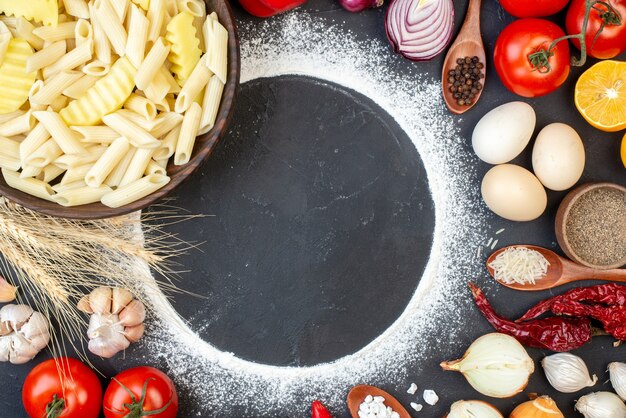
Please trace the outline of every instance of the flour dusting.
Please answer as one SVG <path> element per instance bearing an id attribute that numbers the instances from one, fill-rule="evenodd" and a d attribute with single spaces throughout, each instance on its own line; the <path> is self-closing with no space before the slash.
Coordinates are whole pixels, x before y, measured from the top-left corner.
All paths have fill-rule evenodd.
<path id="1" fill-rule="evenodd" d="M 476 244 L 482 241 L 487 227 L 483 221 L 474 156 L 465 151 L 453 118 L 448 114 L 442 101 L 439 81 L 418 73 L 418 65 L 403 73 L 392 71 L 400 57 L 392 54 L 387 44 L 381 40 L 359 41 L 339 23 L 325 21 L 318 17 L 297 12 L 241 26 L 242 83 L 259 78 L 288 74 L 301 74 L 329 81 L 357 91 L 373 100 L 393 117 L 413 142 L 426 167 L 436 213 L 435 233 L 430 258 L 415 294 L 404 312 L 384 333 L 358 352 L 332 362 L 309 367 L 276 367 L 246 361 L 224 352 L 201 340 L 179 317 L 162 294 L 147 295 L 159 317 L 150 323 L 141 348 L 147 362 L 164 364 L 189 407 L 184 416 L 306 416 L 312 399 L 323 399 L 333 412 L 343 410 L 348 389 L 355 384 L 365 382 L 404 388 L 417 379 L 425 362 L 440 361 L 442 353 L 459 349 L 451 345 L 461 330 L 460 306 L 471 303 L 466 287 L 467 279 L 478 275 L 482 270 L 476 255 Z M 440 393 L 446 388 L 432 387 Z"/>

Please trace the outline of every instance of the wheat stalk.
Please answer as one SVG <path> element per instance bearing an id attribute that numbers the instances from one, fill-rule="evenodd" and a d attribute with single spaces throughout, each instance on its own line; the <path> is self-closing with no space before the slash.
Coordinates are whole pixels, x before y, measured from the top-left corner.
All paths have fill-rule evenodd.
<path id="1" fill-rule="evenodd" d="M 0 260 L 0 274 L 22 289 L 18 300 L 53 318 L 58 324 L 58 332 L 53 329 L 52 351 L 55 356 L 65 353 L 64 341 L 69 342 L 80 354 L 84 352 L 85 327 L 86 319 L 76 308 L 77 300 L 94 288 L 102 285 L 127 288 L 135 293 L 136 297 L 143 301 L 145 292 L 164 290 L 168 292 L 181 291 L 172 283 L 175 275 L 171 258 L 193 247 L 162 229 L 164 225 L 192 217 L 179 215 L 170 209 L 146 215 L 149 222 L 142 225 L 139 213 L 103 220 L 77 220 L 63 219 L 37 213 L 0 197 L 0 253 L 4 256 Z M 150 268 L 160 274 L 165 280 L 157 283 L 150 273 Z M 136 266 L 146 266 L 140 270 Z"/>

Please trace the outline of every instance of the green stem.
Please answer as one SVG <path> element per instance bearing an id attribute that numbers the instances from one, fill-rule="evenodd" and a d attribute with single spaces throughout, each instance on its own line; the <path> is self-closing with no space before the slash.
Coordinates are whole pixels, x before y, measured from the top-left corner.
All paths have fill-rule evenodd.
<path id="1" fill-rule="evenodd" d="M 65 401 L 63 398 L 59 398 L 55 393 L 51 402 L 47 404 L 46 409 L 46 413 L 45 418 L 58 418 L 65 408 Z"/>

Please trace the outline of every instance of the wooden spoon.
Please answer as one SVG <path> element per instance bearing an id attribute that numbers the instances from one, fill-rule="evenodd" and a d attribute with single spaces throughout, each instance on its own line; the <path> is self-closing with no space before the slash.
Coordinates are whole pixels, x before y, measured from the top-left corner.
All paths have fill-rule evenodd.
<path id="1" fill-rule="evenodd" d="M 460 58 L 477 56 L 483 65 L 482 73 L 486 78 L 486 57 L 481 35 L 480 24 L 480 16 L 481 0 L 470 0 L 468 9 L 464 23 L 456 39 L 448 51 L 443 65 L 442 76 L 442 82 L 443 96 L 447 106 L 452 113 L 461 114 L 472 108 L 480 97 L 484 89 L 485 77 L 481 81 L 483 89 L 479 90 L 471 105 L 459 105 L 453 95 L 448 89 L 447 81 L 448 77 L 448 71 L 456 66 L 456 59 Z"/>
<path id="2" fill-rule="evenodd" d="M 525 247 L 539 252 L 547 259 L 550 264 L 545 277 L 536 280 L 534 284 L 505 283 L 499 280 L 500 284 L 513 289 L 525 291 L 536 291 L 550 289 L 571 282 L 582 280 L 603 280 L 621 282 L 626 282 L 626 269 L 621 269 L 603 270 L 586 267 L 578 264 L 558 255 L 552 251 L 544 248 L 530 245 L 515 245 L 511 247 Z M 506 247 L 493 252 L 486 262 L 489 273 L 493 278 L 494 272 L 489 265 L 500 253 L 510 247 Z"/>
<path id="3" fill-rule="evenodd" d="M 367 395 L 376 396 L 382 396 L 385 400 L 385 405 L 390 406 L 393 410 L 399 414 L 400 418 L 412 418 L 406 410 L 400 403 L 398 400 L 388 393 L 376 387 L 367 385 L 357 385 L 349 393 L 347 399 L 348 407 L 353 418 L 359 418 L 358 412 L 361 404 L 363 402 Z"/>

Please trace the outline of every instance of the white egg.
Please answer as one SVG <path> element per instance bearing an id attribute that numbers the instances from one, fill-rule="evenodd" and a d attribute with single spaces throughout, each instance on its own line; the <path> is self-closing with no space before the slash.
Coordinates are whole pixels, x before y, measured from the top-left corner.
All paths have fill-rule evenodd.
<path id="1" fill-rule="evenodd" d="M 475 153 L 482 160 L 491 164 L 502 164 L 510 161 L 520 154 L 525 148 L 530 140 L 536 124 L 536 116 L 532 107 L 524 102 L 515 101 L 496 107 L 482 117 L 475 127 L 472 136 L 472 145 Z"/>
<path id="2" fill-rule="evenodd" d="M 581 138 L 574 129 L 564 123 L 553 123 L 542 129 L 537 138 L 532 152 L 532 162 L 534 173 L 546 188 L 557 191 L 569 189 L 580 179 L 585 167 L 585 151 Z"/>
<path id="3" fill-rule="evenodd" d="M 510 164 L 502 164 L 494 167 L 487 172 L 482 180 L 481 191 L 483 199 L 492 211 L 503 218 L 515 221 L 528 221 L 538 218 L 545 210 L 547 203 L 546 191 L 538 179 L 529 171 L 522 167 Z"/>

